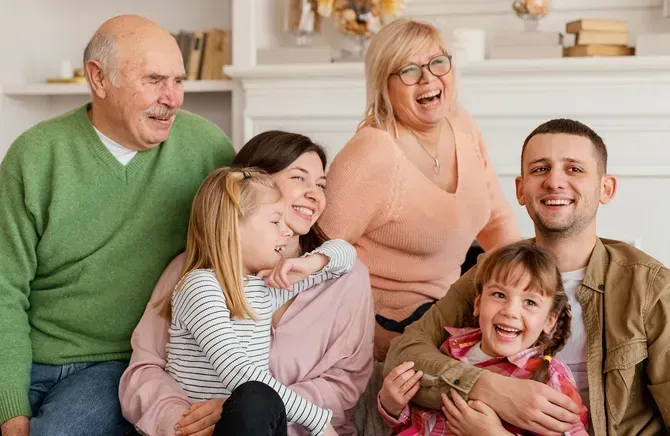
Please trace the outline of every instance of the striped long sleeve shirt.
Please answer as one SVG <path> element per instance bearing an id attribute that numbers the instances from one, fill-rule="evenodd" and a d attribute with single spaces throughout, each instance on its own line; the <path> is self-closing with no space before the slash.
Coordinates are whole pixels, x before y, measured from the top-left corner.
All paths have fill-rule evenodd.
<path id="1" fill-rule="evenodd" d="M 247 381 L 260 381 L 269 385 L 279 394 L 285 405 L 288 420 L 304 426 L 314 435 L 322 435 L 332 416 L 332 412 L 317 406 L 284 386 L 269 374 L 269 357 L 272 315 L 279 307 L 298 293 L 332 278 L 338 277 L 350 271 L 356 258 L 356 250 L 344 240 L 333 240 L 326 242 L 312 253 L 321 253 L 329 257 L 329 263 L 320 271 L 311 275 L 288 290 L 268 288 L 263 280 L 254 276 L 246 277 L 244 292 L 248 303 L 256 315 L 256 319 L 231 319 L 222 290 L 213 270 L 203 269 L 191 271 L 185 278 L 181 287 L 172 297 L 172 318 L 167 349 L 167 361 L 166 370 L 181 386 L 194 402 L 229 395 L 238 386 Z"/>

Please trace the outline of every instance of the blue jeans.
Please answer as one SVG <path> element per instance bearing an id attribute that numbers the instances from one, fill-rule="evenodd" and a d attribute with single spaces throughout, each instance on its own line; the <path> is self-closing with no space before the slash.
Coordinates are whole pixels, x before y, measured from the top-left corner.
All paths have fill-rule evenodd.
<path id="1" fill-rule="evenodd" d="M 123 419 L 118 396 L 118 389 L 121 376 L 128 365 L 128 361 L 110 361 L 93 363 L 79 363 L 63 365 L 53 365 L 33 364 L 31 372 L 31 383 L 29 396 L 33 417 L 30 421 L 31 436 L 121 436 L 133 429 L 132 425 Z"/>

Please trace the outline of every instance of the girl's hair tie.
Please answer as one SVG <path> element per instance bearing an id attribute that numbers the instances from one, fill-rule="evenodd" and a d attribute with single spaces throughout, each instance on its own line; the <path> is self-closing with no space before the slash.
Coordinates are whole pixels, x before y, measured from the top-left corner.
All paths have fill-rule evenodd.
<path id="1" fill-rule="evenodd" d="M 543 358 L 543 360 L 545 360 L 549 362 L 550 364 L 552 361 L 552 356 L 548 355 L 545 355 Z"/>

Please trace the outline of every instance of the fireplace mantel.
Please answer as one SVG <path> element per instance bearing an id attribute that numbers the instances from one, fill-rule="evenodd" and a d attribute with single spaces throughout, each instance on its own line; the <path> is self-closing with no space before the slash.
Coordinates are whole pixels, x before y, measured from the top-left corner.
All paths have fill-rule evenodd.
<path id="1" fill-rule="evenodd" d="M 619 197 L 600 212 L 599 231 L 604 235 L 636 243 L 670 265 L 670 231 L 667 226 L 670 204 L 665 198 L 670 190 L 670 57 L 623 57 L 619 58 L 572 58 L 537 60 L 482 61 L 461 66 L 456 65 L 458 98 L 479 124 L 508 199 L 515 205 L 513 178 L 518 175 L 520 148 L 525 137 L 534 127 L 551 118 L 566 117 L 584 121 L 604 137 L 609 149 L 609 171 L 619 177 Z M 358 62 L 304 65 L 263 65 L 244 68 L 236 67 L 226 68 L 226 72 L 237 81 L 236 144 L 240 145 L 257 133 L 271 129 L 284 129 L 307 134 L 324 145 L 332 158 L 354 133 L 365 107 L 364 66 Z M 523 232 L 531 236 L 532 228 L 524 210 L 515 207 Z M 636 224 L 638 217 L 645 217 L 649 222 Z"/>
<path id="2" fill-rule="evenodd" d="M 556 74 L 582 74 L 613 77 L 633 77 L 646 76 L 650 74 L 659 74 L 670 80 L 670 57 L 663 56 L 655 57 L 630 57 L 606 57 L 512 60 L 489 60 L 477 62 L 472 62 L 459 68 L 460 73 L 465 76 L 484 77 L 495 77 L 519 74 L 538 74 L 542 76 L 552 76 Z M 226 72 L 234 78 L 255 79 L 262 79 L 273 78 L 278 80 L 295 78 L 297 73 L 310 78 L 325 77 L 350 77 L 362 79 L 363 69 L 363 63 L 337 63 L 258 65 L 250 67 L 226 67 Z"/>

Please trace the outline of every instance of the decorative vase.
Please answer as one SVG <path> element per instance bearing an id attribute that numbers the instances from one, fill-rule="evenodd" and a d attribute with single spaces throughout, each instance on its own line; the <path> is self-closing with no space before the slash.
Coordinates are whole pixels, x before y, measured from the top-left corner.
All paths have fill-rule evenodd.
<path id="1" fill-rule="evenodd" d="M 364 58 L 368 40 L 381 29 L 383 25 L 398 16 L 401 12 L 404 1 L 398 0 L 319 0 L 318 9 L 319 15 L 331 18 L 338 32 L 348 37 L 354 48 L 341 50 L 342 57 L 354 60 L 360 60 Z"/>
<path id="2" fill-rule="evenodd" d="M 524 31 L 537 31 L 539 26 L 539 20 L 548 14 L 551 8 L 551 0 L 515 0 L 512 5 L 513 10 L 516 12 L 517 16 L 521 18 L 524 22 Z"/>
<path id="3" fill-rule="evenodd" d="M 284 0 L 284 32 L 290 35 L 294 40 L 294 44 L 298 46 L 306 46 L 311 45 L 312 37 L 320 31 L 320 25 L 321 17 L 316 13 L 318 5 L 316 0 Z"/>

